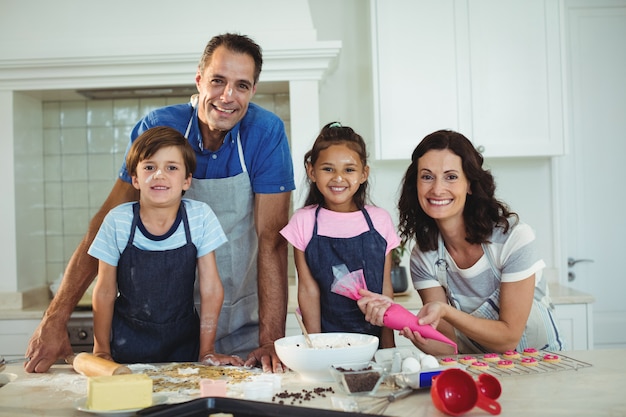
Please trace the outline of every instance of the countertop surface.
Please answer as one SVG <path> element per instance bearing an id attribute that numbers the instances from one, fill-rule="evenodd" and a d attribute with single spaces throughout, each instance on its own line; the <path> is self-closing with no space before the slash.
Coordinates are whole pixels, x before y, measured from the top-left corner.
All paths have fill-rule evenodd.
<path id="1" fill-rule="evenodd" d="M 623 393 L 623 388 L 626 384 L 626 349 L 618 350 L 604 350 L 559 352 L 562 356 L 581 361 L 589 365 L 578 369 L 570 369 L 523 375 L 511 375 L 497 376 L 503 388 L 499 401 L 502 407 L 502 416 L 524 417 L 543 416 L 586 416 L 626 416 L 626 397 Z M 0 378 L 16 378 L 0 389 L 0 416 L 88 416 L 85 412 L 77 410 L 76 404 L 85 398 L 87 378 L 77 374 L 68 365 L 54 365 L 47 374 L 25 374 L 21 364 L 10 364 Z M 384 415 L 439 417 L 444 416 L 433 405 L 428 388 L 415 391 L 406 398 L 399 399 L 389 405 Z M 282 390 L 297 392 L 323 387 L 333 387 L 335 392 L 324 397 L 320 396 L 298 406 L 332 409 L 332 397 L 345 399 L 334 384 L 329 382 L 309 383 L 301 381 L 297 374 L 289 372 L 282 376 Z M 175 403 L 192 399 L 178 394 L 163 401 Z M 475 409 L 465 415 L 471 416 L 489 415 L 483 410 Z"/>
<path id="2" fill-rule="evenodd" d="M 554 283 L 549 285 L 550 295 L 555 304 L 564 304 L 593 303 L 595 300 L 593 296 L 587 293 L 565 286 Z M 44 305 L 39 305 L 19 310 L 0 308 L 0 320 L 35 319 L 41 319 L 48 304 Z M 410 310 L 418 310 L 422 305 L 421 300 L 416 290 L 411 287 L 406 293 L 395 295 L 395 301 Z M 294 285 L 289 285 L 289 295 L 288 312 L 294 312 L 297 305 L 297 287 Z"/>

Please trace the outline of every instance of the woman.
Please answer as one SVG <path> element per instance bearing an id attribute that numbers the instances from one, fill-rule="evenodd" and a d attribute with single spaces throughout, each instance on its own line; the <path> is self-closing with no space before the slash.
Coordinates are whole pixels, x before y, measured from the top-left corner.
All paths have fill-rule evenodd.
<path id="1" fill-rule="evenodd" d="M 411 255 L 411 277 L 424 305 L 418 315 L 419 323 L 431 325 L 458 344 L 459 353 L 502 352 L 527 348 L 562 350 L 563 346 L 541 275 L 545 264 L 535 251 L 535 237 L 531 228 L 519 221 L 517 214 L 510 211 L 507 205 L 495 198 L 495 182 L 490 172 L 482 168 L 483 159 L 467 138 L 457 132 L 442 130 L 428 135 L 415 149 L 403 180 L 402 191 L 398 206 L 400 213 L 399 228 L 403 243 L 415 238 L 416 244 Z M 382 324 L 382 316 L 392 300 L 364 291 L 358 305 L 372 324 Z M 435 355 L 451 354 L 452 346 L 424 338 L 406 328 L 401 333 L 423 351 Z"/>

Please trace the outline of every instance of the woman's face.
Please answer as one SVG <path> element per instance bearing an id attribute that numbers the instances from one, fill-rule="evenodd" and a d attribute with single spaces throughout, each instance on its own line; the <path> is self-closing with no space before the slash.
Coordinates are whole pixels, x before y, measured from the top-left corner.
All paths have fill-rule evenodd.
<path id="1" fill-rule="evenodd" d="M 417 160 L 417 187 L 418 201 L 424 212 L 438 223 L 451 220 L 463 220 L 462 216 L 467 194 L 471 193 L 470 184 L 463 171 L 461 158 L 448 149 L 442 150 L 430 150 Z"/>

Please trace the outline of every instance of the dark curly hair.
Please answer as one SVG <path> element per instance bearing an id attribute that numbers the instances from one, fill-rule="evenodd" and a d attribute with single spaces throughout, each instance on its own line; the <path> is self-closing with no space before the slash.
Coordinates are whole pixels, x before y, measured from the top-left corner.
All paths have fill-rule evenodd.
<path id="1" fill-rule="evenodd" d="M 489 170 L 482 169 L 483 157 L 464 135 L 450 130 L 439 130 L 428 135 L 420 142 L 412 153 L 411 162 L 403 178 L 400 197 L 398 202 L 399 216 L 399 231 L 403 244 L 414 238 L 421 252 L 437 250 L 439 230 L 435 221 L 424 212 L 418 201 L 417 194 L 418 159 L 431 150 L 441 150 L 448 149 L 461 158 L 463 171 L 469 182 L 471 194 L 468 194 L 463 213 L 466 230 L 466 240 L 470 243 L 487 243 L 493 231 L 494 226 L 503 228 L 504 232 L 508 232 L 510 226 L 509 218 L 514 218 L 514 224 L 519 220 L 518 215 L 510 210 L 507 204 L 495 198 L 496 185 L 493 177 Z"/>
<path id="2" fill-rule="evenodd" d="M 324 126 L 320 132 L 313 145 L 312 149 L 307 152 L 304 157 L 304 165 L 306 170 L 309 164 L 315 164 L 319 156 L 320 152 L 334 145 L 344 144 L 350 149 L 358 154 L 363 167 L 367 167 L 367 156 L 366 145 L 362 137 L 358 134 L 350 127 L 344 126 L 337 122 L 332 122 Z M 309 192 L 304 205 L 306 206 L 316 204 L 324 207 L 325 201 L 324 197 L 315 184 L 307 177 L 307 182 L 309 186 Z M 363 208 L 366 203 L 369 203 L 368 188 L 368 180 L 360 185 L 353 197 L 353 199 L 358 208 Z"/>

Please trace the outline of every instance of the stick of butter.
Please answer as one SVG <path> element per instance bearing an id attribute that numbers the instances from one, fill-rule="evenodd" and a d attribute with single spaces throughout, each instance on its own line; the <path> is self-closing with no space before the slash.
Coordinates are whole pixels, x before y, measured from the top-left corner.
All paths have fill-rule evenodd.
<path id="1" fill-rule="evenodd" d="M 148 407 L 152 405 L 152 379 L 144 374 L 124 374 L 122 375 L 88 377 L 88 396 L 86 405 L 88 409 L 93 410 L 107 411 L 114 410 L 136 409 Z"/>

